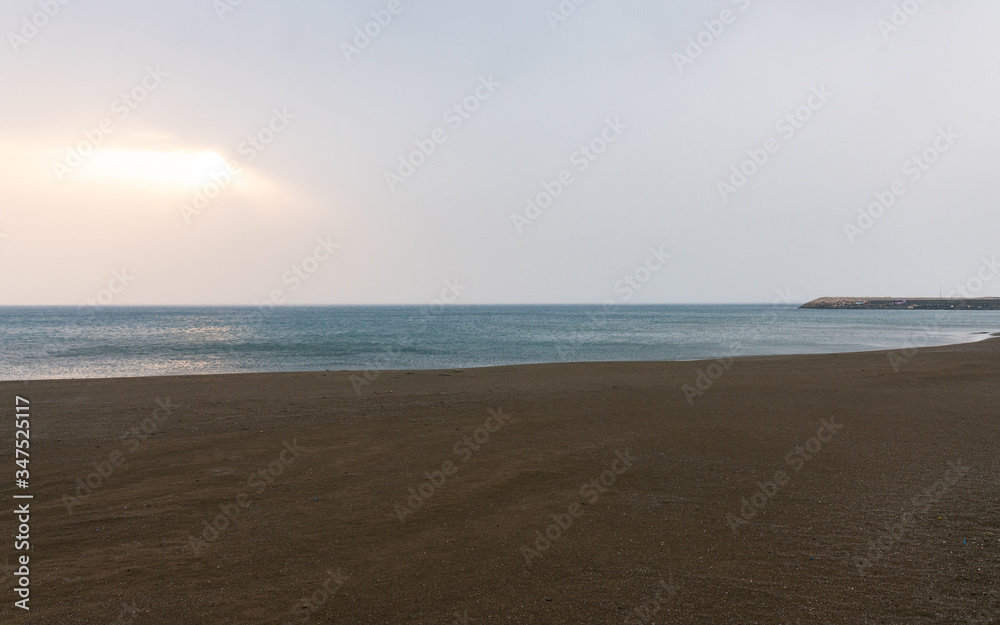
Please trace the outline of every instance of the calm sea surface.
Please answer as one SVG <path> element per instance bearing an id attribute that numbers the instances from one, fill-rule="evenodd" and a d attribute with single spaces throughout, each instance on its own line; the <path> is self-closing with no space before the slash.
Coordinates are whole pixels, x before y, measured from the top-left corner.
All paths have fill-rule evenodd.
<path id="1" fill-rule="evenodd" d="M 975 341 L 1000 331 L 1000 312 L 866 311 L 801 310 L 790 306 L 618 306 L 606 311 L 598 306 L 500 306 L 432 308 L 422 307 L 288 307 L 263 312 L 254 308 L 126 308 L 0 307 L 0 379 L 7 380 L 281 371 L 458 368 L 511 364 L 574 361 L 689 360 L 728 356 L 844 352 Z"/>

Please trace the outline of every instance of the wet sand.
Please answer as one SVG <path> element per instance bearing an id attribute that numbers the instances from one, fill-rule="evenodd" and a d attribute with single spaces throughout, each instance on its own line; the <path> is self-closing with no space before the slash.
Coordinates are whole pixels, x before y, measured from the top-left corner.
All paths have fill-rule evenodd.
<path id="1" fill-rule="evenodd" d="M 1000 619 L 1000 339 L 925 350 L 892 360 L 884 353 L 755 358 L 719 363 L 601 363 L 524 366 L 458 371 L 385 372 L 355 389 L 347 372 L 0 383 L 0 398 L 12 415 L 15 393 L 31 400 L 31 613 L 13 607 L 13 423 L 0 430 L 0 461 L 10 469 L 2 490 L 4 545 L 0 552 L 1 623 L 456 623 L 854 623 L 964 623 L 984 616 Z"/>

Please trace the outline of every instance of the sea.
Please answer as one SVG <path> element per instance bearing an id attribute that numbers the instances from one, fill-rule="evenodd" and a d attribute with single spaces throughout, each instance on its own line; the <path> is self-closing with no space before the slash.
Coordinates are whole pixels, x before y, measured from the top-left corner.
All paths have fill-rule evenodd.
<path id="1" fill-rule="evenodd" d="M 1000 332 L 1000 311 L 808 310 L 786 305 L 729 305 L 567 306 L 462 306 L 280 307 L 269 309 L 246 307 L 0 307 L 0 380 L 121 377 L 252 372 L 451 369 L 534 363 L 601 361 L 684 361 L 755 355 L 810 354 L 895 349 L 978 341 Z"/>

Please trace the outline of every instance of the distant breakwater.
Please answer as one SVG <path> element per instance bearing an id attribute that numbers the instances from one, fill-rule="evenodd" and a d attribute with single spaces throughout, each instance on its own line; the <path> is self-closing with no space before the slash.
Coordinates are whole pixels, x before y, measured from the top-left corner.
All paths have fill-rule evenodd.
<path id="1" fill-rule="evenodd" d="M 885 309 L 904 310 L 984 310 L 995 311 L 1000 310 L 1000 298 L 863 298 L 859 297 L 849 298 L 826 297 L 813 300 L 800 307 L 804 309 L 846 309 L 869 310 Z"/>

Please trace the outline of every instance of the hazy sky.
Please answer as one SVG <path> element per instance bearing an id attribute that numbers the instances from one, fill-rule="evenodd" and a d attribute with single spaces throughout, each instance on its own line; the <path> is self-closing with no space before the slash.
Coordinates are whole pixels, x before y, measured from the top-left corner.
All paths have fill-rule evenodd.
<path id="1" fill-rule="evenodd" d="M 347 2 L 230 0 L 6 0 L 0 10 L 4 49 L 0 55 L 0 304 L 221 304 L 252 304 L 272 297 L 285 304 L 427 303 L 436 298 L 462 303 L 598 303 L 774 302 L 780 289 L 801 301 L 824 295 L 937 295 L 971 283 L 973 295 L 1000 296 L 1000 276 L 989 264 L 1000 251 L 996 183 L 1000 160 L 1000 4 L 993 0 L 837 0 L 722 0 L 655 3 L 632 0 L 513 0 L 485 3 L 439 0 L 380 0 Z"/>

